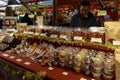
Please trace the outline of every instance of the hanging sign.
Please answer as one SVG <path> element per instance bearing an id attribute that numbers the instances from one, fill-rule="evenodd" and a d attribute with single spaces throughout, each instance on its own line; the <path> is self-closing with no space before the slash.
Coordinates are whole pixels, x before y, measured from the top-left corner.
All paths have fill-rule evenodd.
<path id="1" fill-rule="evenodd" d="M 99 10 L 97 16 L 103 16 L 107 15 L 107 14 L 106 10 Z"/>
<path id="2" fill-rule="evenodd" d="M 42 28 L 43 26 L 43 16 L 38 16 L 37 19 L 38 28 Z"/>

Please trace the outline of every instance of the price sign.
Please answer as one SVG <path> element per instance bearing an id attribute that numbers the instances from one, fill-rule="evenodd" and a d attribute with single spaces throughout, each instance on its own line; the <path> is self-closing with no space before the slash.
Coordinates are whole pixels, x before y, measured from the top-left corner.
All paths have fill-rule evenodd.
<path id="1" fill-rule="evenodd" d="M 95 42 L 102 43 L 102 39 L 100 38 L 91 38 L 91 42 Z"/>
<path id="2" fill-rule="evenodd" d="M 82 40 L 82 37 L 78 36 L 74 36 L 74 40 Z"/>
<path id="3" fill-rule="evenodd" d="M 58 38 L 67 40 L 67 36 L 65 35 L 60 35 L 60 37 Z"/>

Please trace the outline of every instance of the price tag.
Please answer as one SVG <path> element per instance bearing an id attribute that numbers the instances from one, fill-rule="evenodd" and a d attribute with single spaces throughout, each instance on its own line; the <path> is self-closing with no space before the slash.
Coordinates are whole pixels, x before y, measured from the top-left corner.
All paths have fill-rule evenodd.
<path id="1" fill-rule="evenodd" d="M 82 40 L 83 38 L 79 36 L 74 36 L 74 40 Z"/>
<path id="2" fill-rule="evenodd" d="M 45 33 L 41 33 L 40 36 L 46 36 L 46 34 Z"/>
<path id="3" fill-rule="evenodd" d="M 28 32 L 28 34 L 34 34 L 34 32 Z"/>
<path id="4" fill-rule="evenodd" d="M 120 46 L 120 41 L 113 41 L 113 45 L 115 45 Z"/>
<path id="5" fill-rule="evenodd" d="M 21 59 L 16 59 L 17 62 L 21 62 L 23 60 Z"/>
<path id="6" fill-rule="evenodd" d="M 82 80 L 86 80 L 88 79 L 82 78 L 79 79 Z"/>
<path id="7" fill-rule="evenodd" d="M 91 42 L 95 42 L 102 43 L 102 39 L 100 38 L 91 38 Z"/>
<path id="8" fill-rule="evenodd" d="M 8 57 L 10 55 L 6 54 L 2 54 L 3 56 Z"/>
<path id="9" fill-rule="evenodd" d="M 70 73 L 67 72 L 63 72 L 62 74 L 66 76 Z"/>
<path id="10" fill-rule="evenodd" d="M 52 70 L 53 70 L 53 67 L 50 67 L 47 69 Z"/>
<path id="11" fill-rule="evenodd" d="M 67 40 L 67 36 L 65 35 L 60 35 L 60 39 L 64 39 Z"/>
<path id="12" fill-rule="evenodd" d="M 10 36 L 13 36 L 13 33 L 11 33 Z"/>
<path id="13" fill-rule="evenodd" d="M 52 38 L 57 38 L 57 35 L 53 34 L 49 37 Z"/>
<path id="14" fill-rule="evenodd" d="M 8 57 L 12 59 L 16 57 L 14 56 L 10 56 L 11 57 Z"/>
<path id="15" fill-rule="evenodd" d="M 24 64 L 28 65 L 32 64 L 30 62 L 25 62 Z"/>
<path id="16" fill-rule="evenodd" d="M 39 33 L 35 33 L 34 35 L 39 35 Z"/>
<path id="17" fill-rule="evenodd" d="M 26 34 L 29 32 L 25 31 L 22 33 Z"/>

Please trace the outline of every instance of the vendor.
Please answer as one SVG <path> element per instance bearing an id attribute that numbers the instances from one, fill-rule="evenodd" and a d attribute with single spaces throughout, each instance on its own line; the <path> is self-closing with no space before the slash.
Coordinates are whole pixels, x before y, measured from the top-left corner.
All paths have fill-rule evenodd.
<path id="1" fill-rule="evenodd" d="M 97 26 L 97 16 L 94 16 L 90 11 L 90 2 L 86 1 L 82 1 L 80 4 L 80 9 L 78 13 L 78 14 L 73 15 L 72 19 L 71 17 L 70 27 L 78 27 L 83 28 L 81 27 L 86 28 L 93 26 Z"/>
<path id="2" fill-rule="evenodd" d="M 27 25 L 33 25 L 33 22 L 28 15 L 28 13 L 25 13 L 25 14 L 21 21 L 23 23 L 27 23 Z"/>

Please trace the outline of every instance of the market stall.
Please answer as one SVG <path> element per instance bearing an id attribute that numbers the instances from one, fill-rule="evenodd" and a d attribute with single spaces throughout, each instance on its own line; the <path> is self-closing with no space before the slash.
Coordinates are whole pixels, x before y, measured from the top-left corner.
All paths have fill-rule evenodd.
<path id="1" fill-rule="evenodd" d="M 33 63 L 32 62 L 36 65 L 36 69 L 32 67 L 30 68 L 29 69 L 29 71 L 36 71 L 37 67 L 39 68 L 38 72 L 40 71 L 44 71 L 47 73 L 46 77 L 53 80 L 53 79 L 57 80 L 58 79 L 70 80 L 77 79 L 75 80 L 84 79 L 108 79 L 108 75 L 109 75 L 111 80 L 115 78 L 114 71 L 109 74 L 109 71 L 105 72 L 106 73 L 100 71 L 103 69 L 108 70 L 107 65 L 112 66 L 108 69 L 113 69 L 114 61 L 113 59 L 113 64 L 105 64 L 109 62 L 102 62 L 101 63 L 101 59 L 105 58 L 105 61 L 110 58 L 107 58 L 108 56 L 112 58 L 114 51 L 116 47 L 111 45 L 112 46 L 105 45 L 104 42 L 104 37 L 100 37 L 100 35 L 100 34 L 95 32 L 94 34 L 99 35 L 95 37 L 94 35 L 92 36 L 93 33 L 89 32 L 85 33 L 82 31 L 74 31 L 74 34 L 70 35 L 71 31 L 70 29 L 66 29 L 65 27 L 65 33 L 62 27 L 62 32 L 60 28 L 59 28 L 55 28 L 49 27 L 41 29 L 33 28 L 24 29 L 24 28 L 16 33 L 15 31 L 14 36 L 15 34 L 16 38 L 21 38 L 23 41 L 18 45 L 16 47 L 9 50 L 6 50 L 6 52 L 1 54 L 2 56 L 1 58 L 4 60 L 11 61 L 9 62 L 25 69 L 28 69 L 29 65 L 31 65 Z M 12 59 L 8 57 L 10 56 L 14 56 L 21 59 L 23 57 L 24 62 L 19 63 L 13 59 L 17 59 L 15 58 Z M 100 67 L 101 66 L 97 67 L 90 66 L 94 61 L 96 62 L 96 58 L 97 59 L 99 63 L 97 64 L 98 63 L 93 63 L 96 65 L 100 65 L 103 63 L 106 68 Z M 26 56 L 27 57 L 29 64 L 26 66 L 22 65 L 26 60 Z M 89 57 L 87 58 L 84 56 L 93 56 L 94 58 L 90 57 L 92 58 L 92 63 L 89 59 Z M 84 61 L 88 60 L 86 66 L 83 66 L 84 62 Z M 101 70 L 95 70 L 97 72 L 93 73 L 92 71 L 95 71 L 92 69 L 95 69 L 98 68 Z M 89 38 L 84 34 L 90 34 Z M 4 55 L 6 55 L 8 56 L 4 58 Z M 65 63 L 68 61 L 69 65 Z M 81 35 L 77 33 L 81 33 L 83 35 Z M 86 68 L 87 65 L 90 68 Z M 100 62 L 99 62 L 99 58 L 100 58 Z M 86 72 L 84 71 L 89 70 Z M 23 31 L 22 33 L 20 32 Z M 11 54 L 14 53 L 16 54 Z M 70 62 L 71 60 L 71 63 L 69 63 Z M 76 63 L 77 60 L 77 65 Z M 99 75 L 94 75 L 97 74 Z M 29 60 L 30 58 L 30 62 Z M 35 64 L 34 62 L 35 60 Z M 53 75 L 54 73 L 54 77 Z"/>

